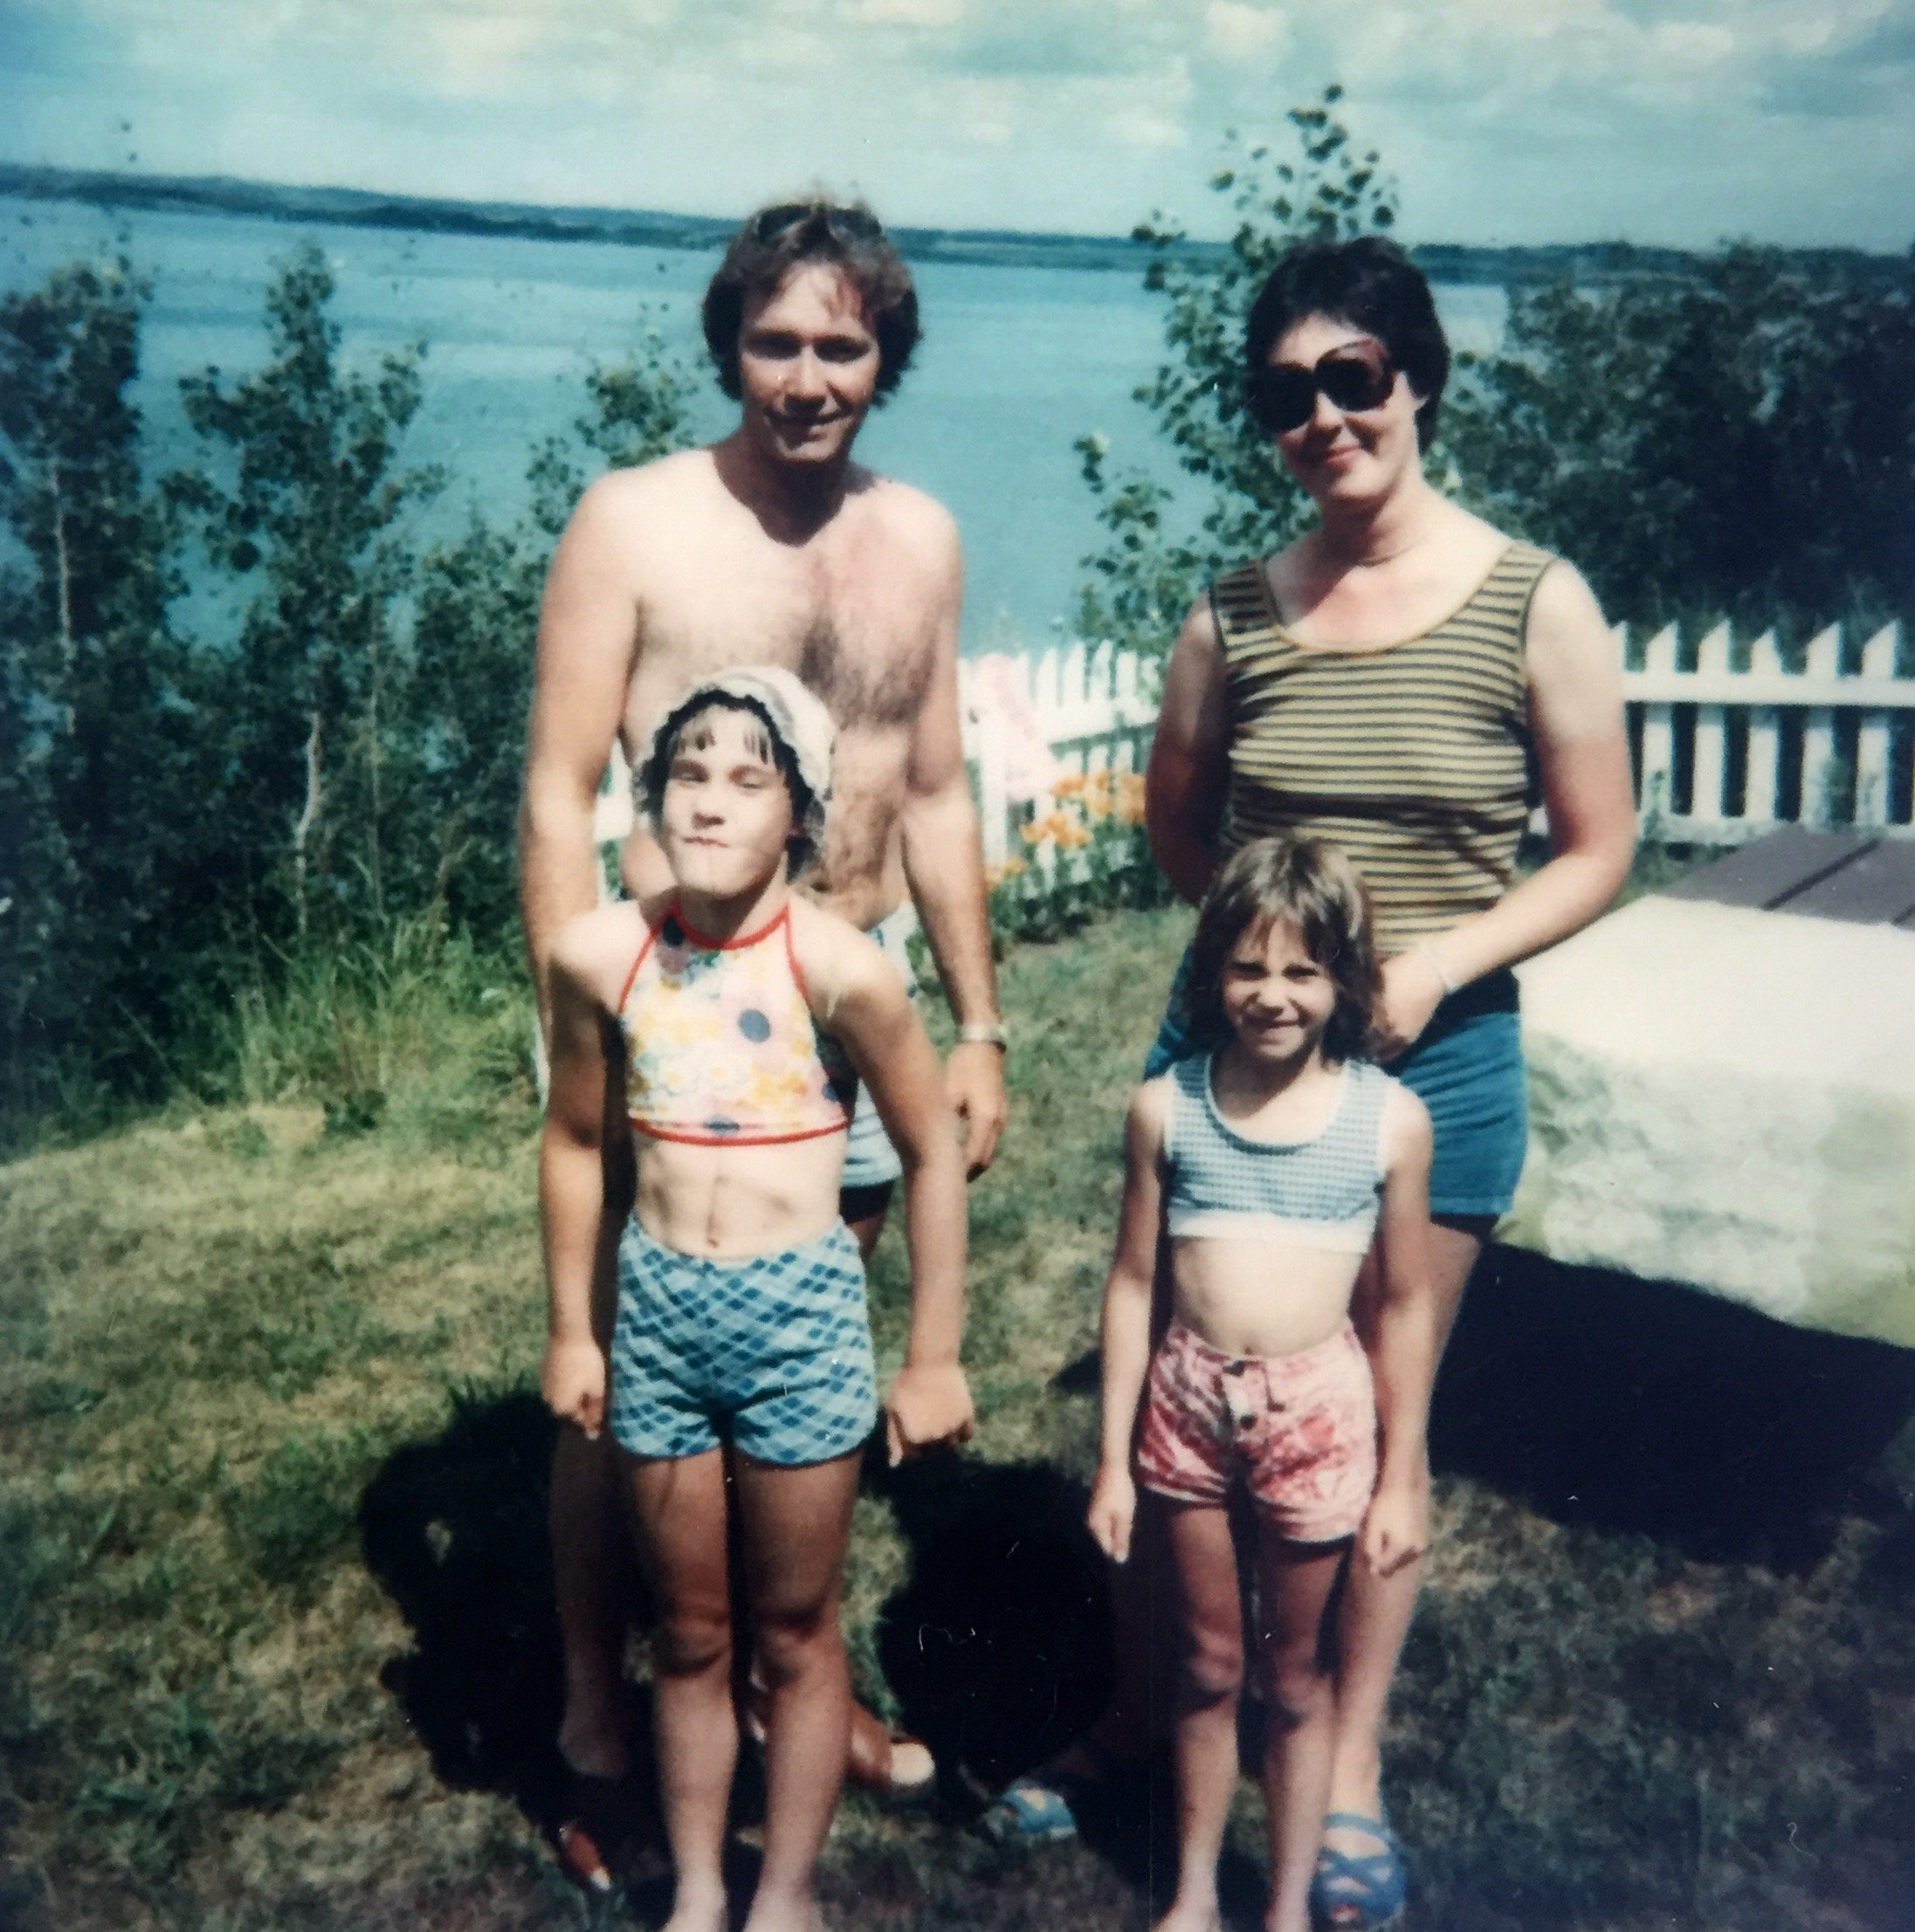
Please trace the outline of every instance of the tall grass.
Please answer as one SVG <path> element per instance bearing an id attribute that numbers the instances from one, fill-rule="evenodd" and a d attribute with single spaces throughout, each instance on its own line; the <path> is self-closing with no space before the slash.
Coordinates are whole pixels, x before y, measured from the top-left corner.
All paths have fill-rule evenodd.
<path id="1" fill-rule="evenodd" d="M 278 980 L 248 987 L 218 1023 L 214 1068 L 216 1090 L 241 1104 L 320 1103 L 331 1131 L 363 1131 L 381 1122 L 394 1105 L 421 1124 L 455 1129 L 459 1117 L 483 1118 L 507 1097 L 522 1097 L 531 1083 L 532 1007 L 521 957 L 504 945 L 486 946 L 431 914 L 399 918 L 382 937 L 304 950 L 287 959 Z"/>

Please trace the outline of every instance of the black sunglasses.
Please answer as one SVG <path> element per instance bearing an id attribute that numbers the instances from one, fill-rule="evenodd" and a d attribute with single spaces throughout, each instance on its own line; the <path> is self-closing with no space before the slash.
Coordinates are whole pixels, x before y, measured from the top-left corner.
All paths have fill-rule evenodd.
<path id="1" fill-rule="evenodd" d="M 1397 371 L 1387 351 L 1379 344 L 1365 341 L 1330 349 L 1309 368 L 1292 364 L 1267 365 L 1252 375 L 1246 386 L 1246 403 L 1251 416 L 1268 434 L 1279 435 L 1302 427 L 1312 416 L 1319 393 L 1341 412 L 1364 412 L 1380 408 L 1394 391 Z"/>
<path id="2" fill-rule="evenodd" d="M 750 228 L 754 239 L 767 245 L 790 229 L 810 220 L 817 220 L 841 237 L 866 241 L 883 237 L 882 224 L 868 211 L 854 207 L 843 207 L 816 202 L 779 204 L 764 210 L 752 218 Z"/>

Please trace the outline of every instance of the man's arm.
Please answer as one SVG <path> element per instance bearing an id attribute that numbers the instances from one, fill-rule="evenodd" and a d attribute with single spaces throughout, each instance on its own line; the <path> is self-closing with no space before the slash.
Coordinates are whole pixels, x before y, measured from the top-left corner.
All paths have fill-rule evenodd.
<path id="1" fill-rule="evenodd" d="M 934 617 L 933 659 L 925 698 L 913 728 L 901 822 L 906 877 L 954 1017 L 961 1027 L 1000 1022 L 979 827 L 962 753 L 956 645 L 962 588 L 961 557 L 954 530 L 940 512 L 943 551 Z M 948 1058 L 944 1076 L 950 1104 L 965 1124 L 967 1167 L 974 1178 L 990 1164 L 1007 1113 L 1002 1049 L 993 1044 L 959 1042 Z"/>
<path id="2" fill-rule="evenodd" d="M 550 1017 L 547 979 L 554 940 L 568 920 L 593 908 L 600 896 L 593 821 L 598 788 L 624 708 L 636 640 L 637 602 L 620 536 L 621 478 L 603 478 L 585 492 L 557 547 L 548 576 L 539 630 L 529 746 L 520 817 L 520 863 L 522 919 L 542 1019 Z"/>

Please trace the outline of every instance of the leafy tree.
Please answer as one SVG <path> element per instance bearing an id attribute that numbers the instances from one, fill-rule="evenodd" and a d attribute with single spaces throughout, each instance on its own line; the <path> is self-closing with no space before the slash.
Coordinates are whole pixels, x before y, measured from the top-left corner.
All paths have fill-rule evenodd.
<path id="1" fill-rule="evenodd" d="M 422 347 L 384 357 L 370 376 L 342 368 L 341 329 L 328 311 L 335 280 L 320 249 L 308 242 L 283 262 L 265 296 L 270 362 L 229 388 L 215 368 L 182 385 L 189 422 L 214 448 L 216 468 L 172 478 L 174 494 L 197 514 L 211 560 L 239 580 L 258 581 L 219 697 L 226 727 L 229 837 L 217 863 L 222 889 L 246 904 L 251 925 L 268 940 L 375 926 L 385 918 L 389 771 L 395 674 L 399 671 L 401 602 L 416 571 L 403 512 L 438 486 L 434 472 L 396 469 L 398 443 L 419 406 Z"/>
<path id="2" fill-rule="evenodd" d="M 60 269 L 41 288 L 0 300 L 0 507 L 17 541 L 17 560 L 0 583 L 0 1035 L 16 1099 L 63 1063 L 117 1090 L 150 1092 L 167 1073 L 162 1042 L 179 990 L 168 940 L 195 893 L 175 825 L 185 801 L 190 718 L 184 653 L 168 629 L 168 602 L 176 589 L 166 513 L 141 480 L 139 413 L 130 401 L 146 289 L 123 261 Z"/>
<path id="3" fill-rule="evenodd" d="M 555 538 L 588 480 L 588 469 L 636 466 L 686 446 L 691 440 L 690 404 L 697 382 L 692 369 L 669 345 L 655 320 L 644 316 L 637 344 L 621 362 L 593 365 L 586 376 L 587 405 L 573 423 L 570 436 L 548 438 L 536 451 L 527 471 L 533 488 L 533 520 L 539 529 Z"/>
<path id="4" fill-rule="evenodd" d="M 1374 151 L 1358 153 L 1340 115 L 1341 88 L 1332 84 L 1318 101 L 1289 111 L 1286 154 L 1228 136 L 1232 157 L 1209 183 L 1234 210 L 1236 223 L 1220 258 L 1191 251 L 1181 223 L 1159 211 L 1133 232 L 1153 250 L 1145 285 L 1163 296 L 1166 356 L 1151 380 L 1136 390 L 1182 470 L 1206 488 L 1195 529 L 1176 527 L 1173 492 L 1142 468 L 1112 473 L 1106 439 L 1085 436 L 1076 446 L 1107 539 L 1105 548 L 1084 560 L 1091 575 L 1080 592 L 1078 623 L 1082 632 L 1151 654 L 1164 652 L 1195 589 L 1228 561 L 1278 547 L 1301 530 L 1308 507 L 1271 443 L 1248 424 L 1242 397 L 1241 351 L 1244 322 L 1256 293 L 1285 248 L 1301 238 L 1349 237 L 1390 229 L 1395 219 L 1396 191 Z"/>
<path id="5" fill-rule="evenodd" d="M 1915 547 L 1908 512 L 1915 495 L 1915 255 L 1897 283 L 1864 282 L 1826 268 L 1813 279 L 1779 251 L 1740 246 L 1698 260 L 1693 275 L 1581 289 L 1565 284 L 1512 292 L 1503 348 L 1491 358 L 1465 358 L 1445 414 L 1444 443 L 1468 495 L 1494 520 L 1576 559 L 1613 615 L 1650 625 L 1689 615 L 1711 622 L 1726 614 L 1753 628 L 1779 621 L 1800 632 L 1835 618 L 1915 615 Z"/>
<path id="6" fill-rule="evenodd" d="M 412 901 L 442 909 L 451 920 L 487 936 L 506 932 L 516 916 L 516 877 L 510 829 L 515 820 L 533 672 L 532 643 L 549 547 L 594 469 L 643 464 L 687 444 L 693 375 L 654 327 L 647 327 L 630 356 L 589 370 L 586 403 L 568 437 L 549 438 L 535 453 L 527 471 L 534 498 L 529 523 L 500 532 L 475 518 L 458 540 L 427 555 L 419 576 L 409 698 L 407 858 Z"/>

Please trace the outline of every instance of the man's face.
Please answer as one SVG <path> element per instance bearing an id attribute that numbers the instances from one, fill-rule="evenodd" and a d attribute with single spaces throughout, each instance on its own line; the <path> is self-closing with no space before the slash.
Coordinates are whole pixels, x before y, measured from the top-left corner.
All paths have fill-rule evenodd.
<path id="1" fill-rule="evenodd" d="M 746 307 L 740 331 L 739 366 L 742 406 L 747 429 L 775 459 L 797 465 L 825 464 L 845 456 L 875 395 L 880 365 L 879 350 L 856 291 L 836 265 L 814 261 L 797 265 L 772 294 Z"/>

